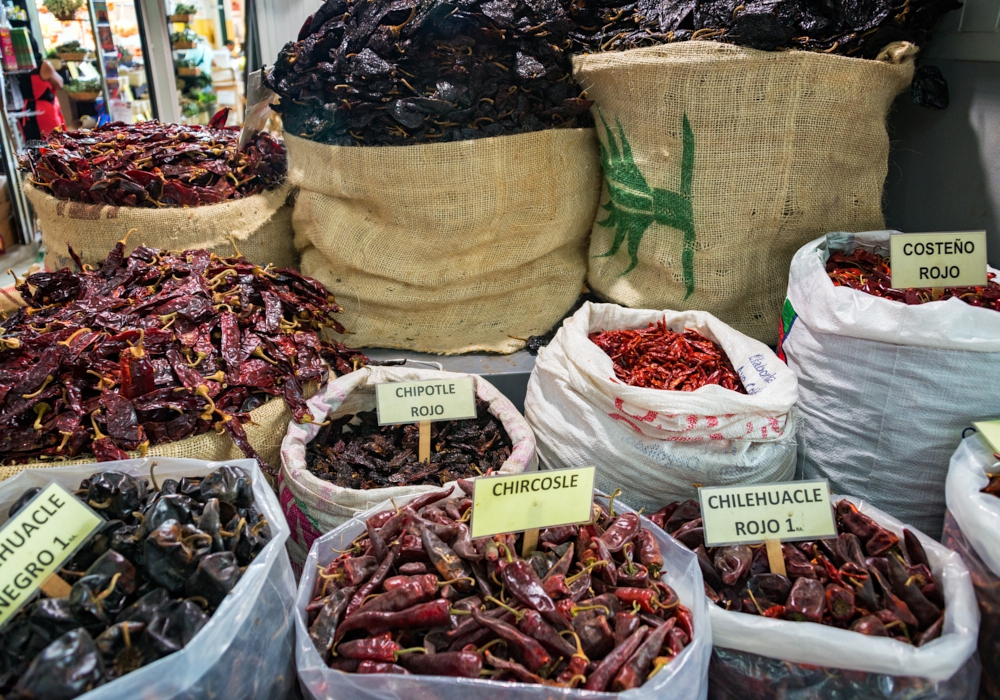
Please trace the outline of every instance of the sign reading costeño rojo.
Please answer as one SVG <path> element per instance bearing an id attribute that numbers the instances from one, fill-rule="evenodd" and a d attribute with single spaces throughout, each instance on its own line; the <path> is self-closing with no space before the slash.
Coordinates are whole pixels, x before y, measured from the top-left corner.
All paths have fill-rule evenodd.
<path id="1" fill-rule="evenodd" d="M 891 234 L 890 241 L 891 286 L 895 289 L 972 286 L 985 285 L 987 281 L 986 231 L 967 232 L 900 234 Z"/>

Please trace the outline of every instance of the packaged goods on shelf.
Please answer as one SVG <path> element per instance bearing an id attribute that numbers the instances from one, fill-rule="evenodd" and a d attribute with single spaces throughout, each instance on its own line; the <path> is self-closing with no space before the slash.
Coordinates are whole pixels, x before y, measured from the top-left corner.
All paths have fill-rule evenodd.
<path id="1" fill-rule="evenodd" d="M 605 175 L 602 205 L 591 236 L 588 286 L 603 298 L 632 307 L 706 310 L 754 339 L 774 344 L 789 262 L 798 248 L 823 231 L 877 229 L 883 222 L 881 208 L 889 146 L 885 122 L 890 103 L 912 80 L 914 45 L 893 43 L 873 60 L 801 51 L 767 52 L 709 41 L 687 41 L 624 51 L 575 56 L 573 73 L 593 101 Z"/>
<path id="2" fill-rule="evenodd" d="M 980 615 L 979 654 L 983 669 L 979 697 L 989 700 L 1000 698 L 1000 545 L 995 534 L 1000 530 L 1000 502 L 994 485 L 991 493 L 986 491 L 988 485 L 995 484 L 1000 468 L 997 458 L 977 434 L 962 441 L 951 460 L 946 483 L 947 511 L 942 544 L 959 553 L 969 570 L 979 606 Z"/>
<path id="3" fill-rule="evenodd" d="M 16 288 L 27 303 L 0 322 L 3 337 L 0 368 L 10 385 L 0 400 L 4 424 L 0 444 L 0 479 L 29 466 L 50 466 L 64 460 L 125 460 L 126 449 L 156 456 L 211 458 L 257 457 L 276 468 L 280 441 L 291 419 L 308 420 L 306 394 L 333 374 L 350 372 L 365 356 L 318 335 L 324 327 L 343 332 L 336 318 L 338 308 L 322 286 L 290 269 L 266 270 L 241 258 L 220 258 L 202 249 L 175 252 L 139 247 L 126 259 L 121 240 L 97 269 L 33 273 Z"/>
<path id="4" fill-rule="evenodd" d="M 712 602 L 710 606 L 714 645 L 708 697 L 719 700 L 758 700 L 793 696 L 804 699 L 864 698 L 926 700 L 974 697 L 980 666 L 974 651 L 980 623 L 969 573 L 959 555 L 857 498 L 830 496 L 836 510 L 839 536 L 835 539 L 781 544 L 787 576 L 772 573 L 764 546 L 740 545 L 706 549 L 697 502 L 674 503 L 649 517 L 683 543 L 696 550 Z"/>
<path id="5" fill-rule="evenodd" d="M 701 575 L 694 555 L 615 500 L 616 521 L 611 521 L 606 499 L 597 499 L 603 510 L 595 522 L 615 527 L 615 534 L 645 532 L 651 552 L 659 547 L 662 563 L 658 578 L 650 575 L 648 587 L 635 591 L 626 587 L 573 605 L 574 598 L 558 592 L 557 576 L 587 597 L 586 579 L 594 585 L 611 572 L 597 564 L 581 569 L 574 552 L 586 552 L 596 557 L 595 550 L 577 548 L 574 535 L 560 557 L 546 549 L 521 560 L 518 535 L 499 535 L 486 541 L 495 544 L 499 557 L 492 556 L 486 543 L 479 561 L 459 560 L 471 573 L 491 571 L 505 582 L 507 604 L 522 609 L 506 613 L 486 597 L 478 602 L 455 590 L 453 603 L 443 598 L 438 579 L 459 565 L 452 556 L 441 562 L 419 556 L 406 566 L 423 565 L 431 574 L 408 579 L 434 579 L 425 603 L 448 616 L 449 609 L 481 608 L 480 612 L 459 617 L 470 629 L 482 624 L 479 632 L 471 630 L 472 643 L 442 629 L 418 626 L 408 632 L 389 628 L 396 639 L 382 643 L 382 649 L 396 642 L 433 645 L 438 653 L 404 660 L 404 654 L 394 655 L 396 668 L 383 667 L 381 673 L 369 674 L 344 657 L 355 653 L 365 643 L 329 638 L 380 615 L 362 610 L 339 620 L 349 603 L 338 604 L 343 588 L 325 598 L 317 617 L 315 597 L 324 594 L 325 576 L 337 577 L 348 562 L 332 550 L 349 550 L 358 537 L 388 526 L 397 511 L 389 500 L 359 515 L 314 542 L 301 579 L 296 607 L 298 675 L 306 697 L 406 698 L 426 696 L 455 700 L 477 694 L 507 700 L 529 700 L 557 696 L 569 699 L 600 696 L 593 691 L 629 688 L 626 697 L 649 698 L 668 696 L 682 700 L 702 700 L 706 692 L 711 635 Z M 655 659 L 635 660 L 635 668 L 620 670 L 626 662 L 624 652 L 657 632 L 668 639 Z M 466 495 L 456 488 L 454 492 L 416 495 L 393 501 L 404 513 L 410 502 L 437 497 L 445 509 L 468 507 Z M 443 657 L 449 644 L 461 646 L 463 679 L 457 671 L 419 676 L 425 666 L 452 661 Z M 567 527 L 541 530 L 542 541 L 565 539 Z M 645 605 L 638 611 L 621 601 L 633 594 L 644 594 Z M 547 684 L 538 684 L 541 663 L 553 671 Z M 446 552 L 445 547 L 424 531 L 433 552 Z M 610 556 L 625 565 L 627 544 Z M 331 660 L 328 652 L 333 643 L 346 652 Z M 537 580 L 551 572 L 548 594 Z M 570 567 L 568 576 L 553 572 L 559 564 Z M 363 626 L 373 635 L 384 629 L 373 624 Z M 484 670 L 504 680 L 479 677 Z M 475 588 L 500 586 L 483 580 Z M 519 628 L 530 638 L 519 644 Z M 566 629 L 563 645 L 556 628 Z M 379 596 L 368 604 L 380 610 Z M 332 631 L 324 615 L 339 625 Z M 597 665 L 588 669 L 584 654 Z M 605 531 L 609 543 L 613 537 L 611 529 Z M 356 594 L 368 589 L 361 583 Z M 499 636 L 507 645 L 493 641 Z M 466 586 L 463 580 L 451 586 Z M 638 652 L 627 655 L 630 662 Z M 468 552 L 475 558 L 479 550 Z"/>
<path id="6" fill-rule="evenodd" d="M 309 444 L 320 435 L 322 428 L 319 424 L 375 409 L 375 385 L 379 383 L 439 379 L 466 375 L 431 370 L 376 366 L 363 368 L 332 381 L 307 403 L 315 423 L 291 423 L 281 447 L 282 470 L 279 485 L 281 503 L 292 530 L 289 548 L 294 566 L 302 566 L 314 540 L 378 502 L 434 490 L 433 485 L 390 485 L 380 488 L 358 489 L 344 488 L 311 472 L 309 466 Z M 497 474 L 513 474 L 538 469 L 534 435 L 528 423 L 508 399 L 482 377 L 472 375 L 477 399 L 488 404 L 489 413 L 496 418 L 510 445 L 509 454 L 496 469 Z M 447 460 L 434 457 L 445 443 L 432 444 L 431 465 L 438 465 Z M 430 478 L 452 480 L 443 469 Z M 392 468 L 383 463 L 384 470 L 402 469 L 403 464 Z M 367 456 L 373 458 L 378 447 L 374 445 Z M 324 434 L 320 439 L 331 441 L 333 436 Z M 358 453 L 366 450 L 359 442 Z"/>
<path id="7" fill-rule="evenodd" d="M 695 497 L 697 486 L 784 481 L 793 478 L 796 464 L 797 384 L 794 375 L 767 346 L 732 329 L 708 313 L 628 309 L 612 304 L 585 303 L 573 317 L 566 320 L 551 343 L 540 351 L 526 391 L 525 414 L 535 433 L 541 460 L 547 469 L 597 465 L 597 487 L 607 490 L 620 486 L 626 503 L 649 510 L 669 501 Z M 719 347 L 733 367 L 746 393 L 709 384 L 691 392 L 630 386 L 616 372 L 615 362 L 587 336 L 596 332 L 643 328 L 661 322 L 672 332 L 695 331 Z M 679 353 L 682 366 L 696 364 L 683 353 Z"/>
<path id="8" fill-rule="evenodd" d="M 61 571 L 74 590 L 68 599 L 42 598 L 30 604 L 0 630 L 5 662 L 4 697 L 75 697 L 89 690 L 88 699 L 99 700 L 150 696 L 165 700 L 210 696 L 269 699 L 286 695 L 294 682 L 294 624 L 290 614 L 296 588 L 284 544 L 289 534 L 276 497 L 252 459 L 222 463 L 185 459 L 161 458 L 26 471 L 0 484 L 0 513 L 6 514 L 29 489 L 42 489 L 54 481 L 72 491 L 88 478 L 90 488 L 77 495 L 99 510 L 106 522 Z M 183 555 L 164 567 L 148 567 L 133 559 L 133 576 L 112 576 L 111 569 L 129 570 L 129 547 L 145 551 L 148 565 L 159 542 L 167 543 L 176 529 L 194 538 L 183 545 L 191 559 L 182 566 Z M 236 539 L 216 528 L 212 536 L 204 530 L 238 524 L 239 508 L 248 516 Z M 205 503 L 195 523 L 182 524 L 176 519 Z M 251 527 L 249 503 L 264 518 Z M 220 467 L 211 489 L 203 478 Z M 237 575 L 234 566 L 245 567 L 228 593 L 223 593 Z M 192 577 L 182 578 L 188 564 L 196 570 Z M 160 522 L 158 529 L 147 532 L 145 523 Z M 144 513 L 143 525 L 128 509 Z M 237 518 L 221 524 L 219 513 Z M 240 537 L 253 547 L 238 547 Z M 79 578 L 81 570 L 94 574 Z"/>
<path id="9" fill-rule="evenodd" d="M 835 286 L 825 268 L 830 254 L 860 250 L 888 256 L 890 230 L 862 233 L 831 233 L 804 246 L 792 260 L 787 298 L 783 312 L 780 352 L 799 379 L 799 407 L 803 418 L 800 435 L 804 456 L 802 467 L 804 478 L 828 478 L 834 491 L 861 494 L 872 503 L 935 537 L 940 534 L 945 510 L 944 487 L 948 460 L 961 440 L 961 433 L 973 417 L 988 416 L 996 409 L 994 397 L 1000 394 L 1000 313 L 992 309 L 976 307 L 957 298 L 912 305 L 844 286 Z"/>
<path id="10" fill-rule="evenodd" d="M 132 247 L 143 245 L 176 250 L 202 248 L 226 257 L 235 253 L 234 245 L 252 262 L 286 267 L 296 262 L 292 236 L 291 188 L 284 182 L 286 163 L 284 146 L 265 133 L 255 135 L 248 150 L 237 153 L 238 130 L 151 122 L 130 125 L 112 124 L 92 130 L 51 134 L 44 148 L 30 150 L 20 166 L 26 171 L 25 192 L 39 219 L 49 269 L 71 266 L 66 247 L 71 244 L 85 263 L 98 263 L 124 231 L 137 229 L 130 241 Z"/>

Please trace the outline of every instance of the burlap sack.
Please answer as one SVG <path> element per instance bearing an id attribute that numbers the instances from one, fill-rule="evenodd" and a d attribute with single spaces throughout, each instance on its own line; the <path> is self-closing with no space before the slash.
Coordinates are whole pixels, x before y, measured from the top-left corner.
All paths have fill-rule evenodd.
<path id="1" fill-rule="evenodd" d="M 301 271 L 325 283 L 345 310 L 340 319 L 353 333 L 348 342 L 355 347 L 390 347 L 445 354 L 481 351 L 512 353 L 525 345 L 519 338 L 548 331 L 579 296 L 586 269 L 586 240 L 596 212 L 600 173 L 596 140 L 592 129 L 561 129 L 451 143 L 372 148 L 325 146 L 288 135 L 290 183 L 301 187 L 293 216 L 296 246 L 302 253 Z"/>
<path id="2" fill-rule="evenodd" d="M 272 263 L 278 268 L 295 265 L 296 257 L 292 242 L 291 186 L 287 185 L 249 197 L 201 207 L 167 207 L 156 209 L 87 204 L 57 199 L 38 187 L 25 182 L 24 190 L 34 209 L 40 225 L 43 243 L 46 249 L 45 264 L 48 269 L 74 268 L 66 244 L 71 245 L 84 262 L 94 264 L 103 261 L 116 242 L 132 229 L 136 229 L 128 238 L 127 252 L 140 245 L 169 250 L 204 249 L 222 256 L 235 255 L 234 243 L 249 261 L 262 265 Z"/>
<path id="3" fill-rule="evenodd" d="M 591 237 L 588 284 L 600 296 L 630 307 L 706 310 L 745 334 L 773 346 L 791 258 L 801 245 L 830 230 L 858 231 L 882 228 L 881 201 L 889 144 L 884 122 L 892 99 L 912 81 L 914 46 L 894 43 L 874 61 L 808 52 L 766 52 L 709 41 L 691 41 L 619 52 L 574 57 L 574 75 L 594 101 L 605 174 L 602 203 Z"/>
<path id="4" fill-rule="evenodd" d="M 315 476 L 309 471 L 306 461 L 307 444 L 317 436 L 320 428 L 317 423 L 300 424 L 291 422 L 281 446 L 281 473 L 279 479 L 279 499 L 293 534 L 287 544 L 293 565 L 298 574 L 314 540 L 382 501 L 441 488 L 427 485 L 401 486 L 364 490 L 343 488 Z M 331 381 L 309 401 L 310 412 L 318 422 L 375 409 L 375 387 L 378 383 L 436 379 L 454 377 L 455 373 L 400 367 L 377 367 L 366 367 Z M 499 420 L 512 442 L 511 454 L 501 467 L 498 473 L 509 474 L 538 470 L 538 460 L 534 435 L 528 423 L 509 400 L 486 380 L 477 375 L 471 375 L 478 398 L 489 403 L 489 412 Z"/>
<path id="5" fill-rule="evenodd" d="M 264 461 L 274 469 L 279 467 L 281 442 L 292 419 L 291 413 L 283 399 L 275 398 L 249 413 L 252 422 L 243 424 L 249 441 Z M 180 441 L 153 446 L 148 451 L 147 455 L 151 457 L 168 457 L 187 458 L 219 462 L 245 458 L 227 433 L 209 432 Z M 64 461 L 42 461 L 0 467 L 0 482 L 26 469 L 33 468 L 59 467 L 96 462 L 92 458 Z M 129 453 L 134 457 L 139 453 Z"/>

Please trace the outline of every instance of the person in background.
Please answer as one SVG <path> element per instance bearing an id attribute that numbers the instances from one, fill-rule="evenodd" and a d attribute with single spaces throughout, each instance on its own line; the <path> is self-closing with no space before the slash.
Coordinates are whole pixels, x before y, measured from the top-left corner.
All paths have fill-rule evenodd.
<path id="1" fill-rule="evenodd" d="M 39 67 L 28 73 L 18 75 L 19 86 L 25 102 L 25 111 L 33 115 L 20 118 L 19 123 L 25 141 L 41 139 L 57 127 L 65 127 L 66 123 L 55 92 L 63 87 L 63 80 L 51 63 L 42 57 L 32 37 L 31 42 L 36 61 Z"/>

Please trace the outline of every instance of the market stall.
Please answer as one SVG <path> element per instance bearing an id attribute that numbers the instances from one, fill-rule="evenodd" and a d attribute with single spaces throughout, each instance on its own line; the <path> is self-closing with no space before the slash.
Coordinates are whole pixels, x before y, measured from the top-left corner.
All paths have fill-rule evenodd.
<path id="1" fill-rule="evenodd" d="M 41 233 L 44 263 L 16 279 L 0 339 L 0 698 L 178 697 L 360 699 L 677 697 L 686 700 L 953 700 L 997 697 L 996 550 L 1000 291 L 983 230 L 924 234 L 885 230 L 883 188 L 889 166 L 886 118 L 898 94 L 940 108 L 944 82 L 919 56 L 951 0 L 908 0 L 903 6 L 779 3 L 469 2 L 420 6 L 386 0 L 326 0 L 258 77 L 243 122 L 241 85 L 234 104 L 222 99 L 221 48 L 243 6 L 171 3 L 164 16 L 183 119 L 59 128 L 21 149 L 18 166 Z M 93 60 L 122 9 L 110 3 L 91 35 L 59 39 L 66 62 Z M 66 532 L 29 518 L 67 504 Z M 79 101 L 107 88 L 107 61 L 102 83 L 66 82 Z M 33 558 L 17 571 L 5 565 L 4 546 Z"/>

